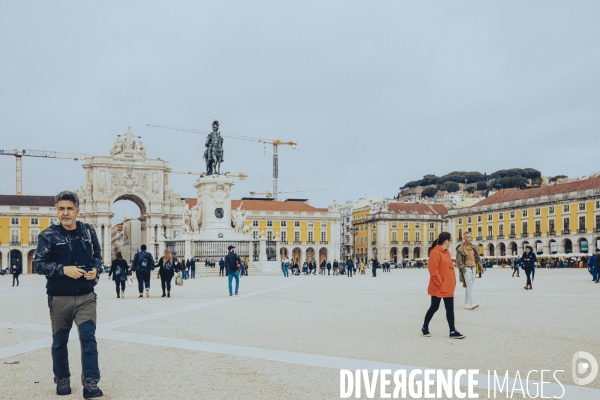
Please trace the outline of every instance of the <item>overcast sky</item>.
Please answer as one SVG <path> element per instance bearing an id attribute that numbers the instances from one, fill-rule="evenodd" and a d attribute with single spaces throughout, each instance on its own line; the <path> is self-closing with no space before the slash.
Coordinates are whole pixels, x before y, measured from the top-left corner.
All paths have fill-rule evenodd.
<path id="1" fill-rule="evenodd" d="M 404 183 L 431 173 L 441 175 L 456 169 L 486 172 L 515 167 L 540 169 L 544 175 L 582 176 L 598 170 L 598 137 L 600 122 L 600 1 L 286 1 L 37 1 L 4 1 L 0 2 L 0 149 L 40 149 L 107 155 L 117 134 L 123 134 L 129 125 L 142 139 L 150 157 L 168 160 L 173 169 L 203 170 L 204 136 L 147 127 L 147 123 L 160 123 L 209 130 L 214 117 L 220 120 L 222 133 L 298 141 L 298 148 L 280 147 L 280 190 L 324 188 L 328 191 L 293 194 L 289 197 L 308 197 L 317 207 L 379 194 L 392 197 Z M 250 178 L 234 186 L 234 198 L 272 189 L 272 147 L 256 143 L 226 139 L 224 171 L 247 173 Z M 48 195 L 85 184 L 81 162 L 27 158 L 23 158 L 23 194 Z M 15 157 L 0 158 L 0 194 L 15 194 Z M 171 176 L 172 189 L 183 197 L 194 197 L 193 176 Z M 132 207 L 115 206 L 118 216 L 131 213 Z"/>

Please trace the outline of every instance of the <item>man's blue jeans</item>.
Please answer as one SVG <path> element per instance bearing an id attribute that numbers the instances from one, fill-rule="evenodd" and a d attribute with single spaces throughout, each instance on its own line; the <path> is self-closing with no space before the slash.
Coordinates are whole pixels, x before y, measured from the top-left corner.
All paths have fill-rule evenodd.
<path id="1" fill-rule="evenodd" d="M 592 275 L 594 281 L 597 280 L 597 273 L 598 275 L 597 267 L 593 266 L 592 268 L 591 266 L 591 271 L 590 271 Z"/>
<path id="2" fill-rule="evenodd" d="M 235 278 L 236 282 L 235 293 L 238 293 L 239 285 L 239 270 L 235 270 L 237 271 L 230 272 L 228 275 L 229 293 L 232 294 L 232 279 Z"/>
<path id="3" fill-rule="evenodd" d="M 284 264 L 283 269 L 284 278 L 285 277 L 287 277 L 289 273 L 288 270 L 288 266 Z"/>

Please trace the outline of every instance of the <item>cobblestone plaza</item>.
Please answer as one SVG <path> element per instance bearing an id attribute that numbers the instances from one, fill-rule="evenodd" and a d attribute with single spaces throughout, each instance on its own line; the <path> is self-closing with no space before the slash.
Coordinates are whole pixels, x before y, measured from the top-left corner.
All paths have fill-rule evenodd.
<path id="1" fill-rule="evenodd" d="M 517 371 L 544 370 L 564 370 L 558 376 L 565 389 L 565 399 L 600 399 L 600 378 L 585 387 L 574 386 L 571 374 L 571 360 L 575 352 L 586 351 L 600 359 L 597 323 L 591 318 L 600 287 L 591 282 L 586 269 L 538 270 L 533 291 L 523 291 L 524 278 L 512 278 L 510 269 L 493 268 L 476 282 L 475 293 L 480 308 L 470 311 L 455 306 L 456 327 L 468 337 L 459 341 L 449 339 L 443 309 L 436 314 L 430 326 L 432 338 L 423 338 L 419 331 L 429 304 L 427 271 L 395 269 L 371 279 L 370 272 L 350 278 L 343 276 L 253 276 L 241 278 L 240 297 L 228 297 L 225 278 L 203 278 L 185 281 L 184 286 L 173 288 L 172 298 L 160 298 L 159 280 L 153 279 L 150 299 L 138 299 L 135 287 L 127 289 L 125 299 L 116 299 L 113 283 L 104 274 L 96 288 L 98 296 L 98 320 L 97 335 L 102 379 L 100 383 L 107 399 L 155 399 L 178 398 L 227 399 L 332 399 L 340 397 L 340 369 L 478 369 L 484 376 L 489 369 L 514 377 Z M 10 277 L 0 276 L 2 310 L 0 321 L 0 398 L 5 399 L 55 399 L 50 350 L 51 338 L 43 276 L 22 276 L 20 287 L 10 287 Z M 77 383 L 81 369 L 77 332 L 72 329 L 70 346 L 73 398 L 81 398 L 81 386 Z M 545 396 L 561 395 L 559 385 L 546 384 Z M 455 295 L 457 305 L 462 302 L 464 294 L 459 284 Z M 479 387 L 475 392 L 487 399 L 487 389 Z M 539 374 L 529 378 L 539 382 Z"/>

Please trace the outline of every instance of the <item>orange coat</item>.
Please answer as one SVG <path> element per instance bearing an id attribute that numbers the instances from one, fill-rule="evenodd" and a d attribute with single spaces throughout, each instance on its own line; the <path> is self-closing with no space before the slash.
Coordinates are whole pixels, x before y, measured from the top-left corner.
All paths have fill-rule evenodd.
<path id="1" fill-rule="evenodd" d="M 428 268 L 430 275 L 430 279 L 428 289 L 428 294 L 435 297 L 444 298 L 454 297 L 454 293 L 456 285 L 456 278 L 454 266 L 450 252 L 437 244 L 432 250 L 429 257 Z"/>

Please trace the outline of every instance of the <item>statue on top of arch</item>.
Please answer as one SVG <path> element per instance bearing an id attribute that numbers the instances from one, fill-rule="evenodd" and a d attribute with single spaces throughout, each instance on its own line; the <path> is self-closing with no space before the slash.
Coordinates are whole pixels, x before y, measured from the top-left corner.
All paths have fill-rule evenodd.
<path id="1" fill-rule="evenodd" d="M 139 141 L 134 140 L 136 137 L 129 126 L 128 129 L 126 133 L 122 135 L 118 135 L 110 151 L 110 155 L 113 157 L 118 156 L 125 156 L 146 158 L 146 151 L 143 144 L 141 140 Z"/>

